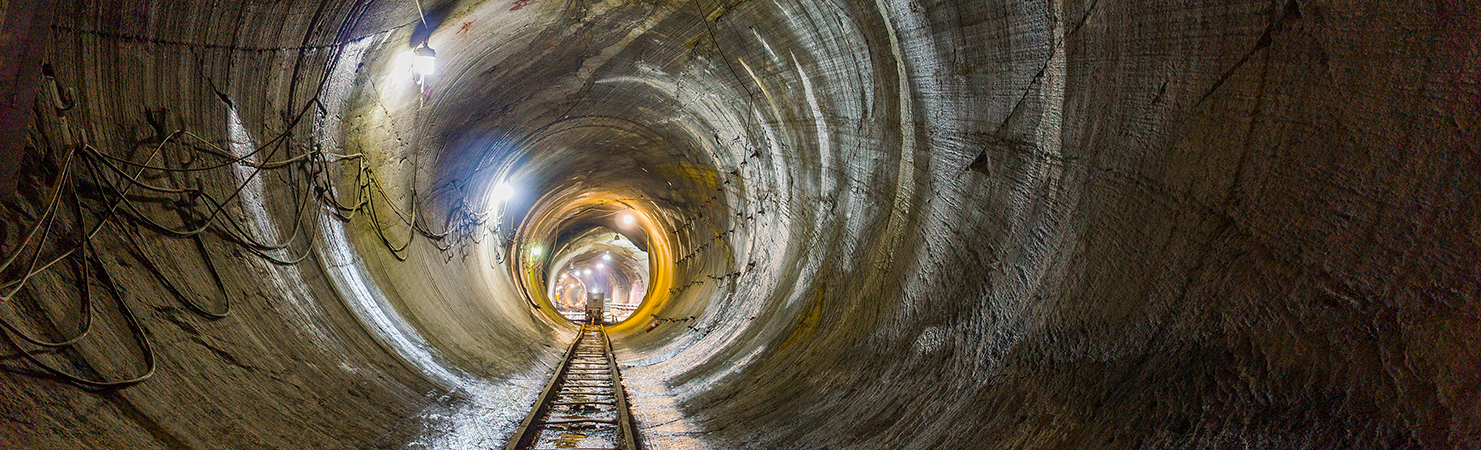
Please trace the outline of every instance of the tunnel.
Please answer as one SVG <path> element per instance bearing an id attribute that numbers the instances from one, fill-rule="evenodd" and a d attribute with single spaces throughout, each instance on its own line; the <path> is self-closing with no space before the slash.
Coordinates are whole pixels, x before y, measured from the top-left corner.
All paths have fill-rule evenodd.
<path id="1" fill-rule="evenodd" d="M 557 307 L 566 270 L 615 253 L 624 272 L 603 285 L 631 300 L 607 327 L 642 449 L 1425 449 L 1481 447 L 1481 11 L 1474 1 L 1146 0 L 0 0 L 0 165 L 0 324 L 7 343 L 0 364 L 0 447 L 17 449 L 504 448 L 579 332 Z"/>

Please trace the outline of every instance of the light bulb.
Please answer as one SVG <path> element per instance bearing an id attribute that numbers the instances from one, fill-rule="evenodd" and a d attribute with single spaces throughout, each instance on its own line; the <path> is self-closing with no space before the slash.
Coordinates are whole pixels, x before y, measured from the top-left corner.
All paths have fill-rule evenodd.
<path id="1" fill-rule="evenodd" d="M 413 61 L 413 69 L 420 74 L 424 76 L 429 76 L 434 74 L 436 69 L 436 52 L 424 43 L 415 49 L 415 58 Z"/>

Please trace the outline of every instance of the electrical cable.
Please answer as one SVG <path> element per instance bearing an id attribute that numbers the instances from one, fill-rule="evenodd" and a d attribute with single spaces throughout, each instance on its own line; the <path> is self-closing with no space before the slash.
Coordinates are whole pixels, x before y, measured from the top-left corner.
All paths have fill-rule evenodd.
<path id="1" fill-rule="evenodd" d="M 88 282 L 88 266 L 85 261 L 80 261 L 77 274 L 80 309 L 79 326 L 75 336 L 57 341 L 47 341 L 20 330 L 19 327 L 7 320 L 0 319 L 0 326 L 21 339 L 33 345 L 50 348 L 63 348 L 74 344 L 88 335 L 92 327 L 91 300 Z M 80 207 L 74 188 L 73 197 L 73 206 L 80 216 Z M 43 245 L 50 232 L 51 224 L 47 224 L 47 232 L 43 234 Z M 24 283 L 9 295 L 17 295 L 24 286 Z M 78 226 L 79 239 L 86 239 L 80 233 L 86 228 Z"/>
<path id="2" fill-rule="evenodd" d="M 178 300 L 188 308 L 202 315 L 212 319 L 218 319 L 228 317 L 230 312 L 230 303 L 228 298 L 222 312 L 213 312 L 186 296 L 164 272 L 145 252 L 142 245 L 139 241 L 138 230 L 134 229 L 126 229 L 119 234 L 123 234 L 131 245 L 129 252 L 145 266 L 161 283 Z M 208 266 L 214 266 L 209 261 L 209 256 L 204 254 Z M 215 281 L 220 282 L 218 274 Z"/>
<path id="3" fill-rule="evenodd" d="M 447 252 L 460 242 L 479 239 L 477 230 L 487 225 L 486 215 L 471 211 L 466 200 L 453 208 L 440 233 L 427 227 L 415 186 L 411 191 L 409 209 L 401 210 L 375 176 L 364 153 L 331 153 L 310 145 L 303 154 L 293 155 L 293 134 L 310 111 L 325 112 L 321 97 L 331 74 L 323 73 L 311 98 L 285 119 L 284 130 L 238 154 L 183 128 L 163 134 L 143 162 L 111 154 L 85 142 L 68 148 L 41 213 L 9 256 L 0 263 L 0 274 L 8 271 L 33 247 L 22 274 L 0 285 L 0 303 L 8 302 L 28 291 L 31 279 L 65 260 L 74 260 L 81 307 L 75 335 L 54 341 L 33 335 L 0 315 L 6 341 L 44 373 L 89 388 L 125 387 L 149 379 L 157 369 L 156 354 L 150 339 L 99 256 L 95 242 L 103 228 L 111 223 L 128 251 L 186 308 L 210 320 L 228 317 L 232 307 L 231 297 L 202 237 L 207 231 L 274 264 L 297 265 L 313 254 L 319 226 L 304 226 L 309 207 L 319 205 L 335 218 L 348 222 L 364 211 L 383 246 L 399 260 L 407 260 L 407 250 L 418 235 L 430 240 L 439 251 Z M 36 357 L 49 350 L 32 350 L 24 345 L 63 350 L 81 342 L 93 328 L 91 280 L 97 280 L 111 296 L 143 352 L 147 370 L 131 378 L 112 381 L 87 379 L 61 370 Z M 212 310 L 185 293 L 180 286 L 145 250 L 140 227 L 171 237 L 192 239 L 222 295 L 220 312 Z M 283 180 L 293 204 L 293 229 L 277 242 L 265 242 L 240 219 L 225 211 L 231 203 L 245 200 L 244 193 L 253 183 L 265 183 L 263 171 L 286 171 Z M 195 187 L 181 187 L 173 175 L 212 173 L 242 166 L 250 168 L 222 198 L 207 191 L 197 178 Z M 380 210 L 386 207 L 410 230 L 404 243 L 392 242 Z M 353 202 L 342 201 L 333 173 L 345 173 L 347 164 L 353 164 Z M 181 226 L 170 226 L 154 218 L 145 202 L 162 204 L 178 213 Z M 183 149 L 184 166 L 153 163 L 165 148 Z M 75 223 L 70 226 L 60 207 L 64 191 L 69 191 Z M 75 228 L 75 242 L 62 243 L 52 236 L 58 227 Z M 339 36 L 352 31 L 363 17 L 363 11 L 340 24 Z M 169 186 L 143 181 L 146 173 L 169 174 Z M 215 157 L 220 161 L 189 168 L 196 154 Z M 344 56 L 345 42 L 335 44 L 330 66 Z M 101 206 L 96 212 L 83 207 L 84 186 L 88 197 Z M 50 254 L 45 253 L 48 242 L 60 246 Z M 313 216 L 317 224 L 325 211 L 316 211 Z M 89 214 L 97 218 L 97 224 L 87 224 Z M 302 240 L 302 252 L 291 250 Z M 417 1 L 423 25 L 428 24 Z M 222 92 L 216 93 L 234 109 Z M 131 194 L 136 187 L 145 194 Z M 296 86 L 298 63 L 293 79 Z"/>

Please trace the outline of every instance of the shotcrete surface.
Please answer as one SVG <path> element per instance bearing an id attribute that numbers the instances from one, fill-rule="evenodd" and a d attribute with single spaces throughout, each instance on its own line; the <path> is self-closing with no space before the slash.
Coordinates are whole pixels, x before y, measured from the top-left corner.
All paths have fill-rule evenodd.
<path id="1" fill-rule="evenodd" d="M 170 168 L 224 161 L 199 151 L 212 147 L 240 158 L 219 170 L 145 175 L 146 183 L 198 187 L 223 198 L 245 183 L 223 212 L 256 240 L 291 241 L 286 250 L 254 250 L 303 262 L 275 264 L 211 232 L 196 243 L 141 227 L 141 251 L 111 225 L 95 239 L 98 258 L 146 329 L 160 360 L 154 378 L 136 386 L 94 392 L 41 376 L 12 352 L 0 360 L 0 448 L 485 448 L 503 446 L 574 337 L 573 328 L 542 303 L 551 256 L 531 251 L 593 226 L 618 230 L 649 256 L 649 304 L 611 333 L 643 441 L 649 449 L 1208 448 L 1477 448 L 1481 440 L 1481 176 L 1481 94 L 1481 7 L 1475 2 L 947 0 L 442 0 L 402 1 L 106 0 L 0 1 L 6 218 L 0 232 L 7 257 L 37 217 L 64 154 L 80 147 L 138 163 L 155 150 Z M 115 379 L 143 369 L 141 349 L 113 304 L 98 300 L 96 328 L 82 344 L 40 358 L 89 376 Z M 70 329 L 78 303 L 71 270 L 61 263 L 0 308 L 0 317 L 48 332 Z M 191 298 L 234 303 L 231 317 L 212 320 L 185 309 L 144 260 L 152 261 Z M 142 214 L 182 227 L 178 198 L 138 191 Z M 416 77 L 407 55 L 422 41 L 437 51 L 437 74 Z M 298 155 L 314 155 L 323 172 L 257 168 Z M 376 207 L 339 218 L 327 197 Z M 492 193 L 500 182 L 518 190 L 506 201 Z M 630 229 L 615 222 L 623 213 L 640 217 Z"/>

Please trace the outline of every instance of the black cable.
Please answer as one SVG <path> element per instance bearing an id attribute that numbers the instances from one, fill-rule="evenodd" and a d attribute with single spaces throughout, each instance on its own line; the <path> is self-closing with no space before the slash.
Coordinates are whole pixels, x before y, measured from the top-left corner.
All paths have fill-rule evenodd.
<path id="1" fill-rule="evenodd" d="M 247 151 L 237 155 L 185 129 L 164 134 L 143 163 L 115 156 L 86 143 L 69 148 L 44 209 L 15 250 L 0 263 L 0 273 L 7 271 L 33 244 L 35 248 L 21 276 L 0 286 L 0 290 L 10 290 L 0 300 L 7 301 L 27 290 L 31 278 L 65 260 L 75 260 L 81 307 L 76 335 L 57 341 L 44 340 L 0 316 L 5 338 L 25 359 L 47 374 L 89 388 L 123 387 L 149 379 L 157 368 L 154 346 L 99 257 L 93 240 L 111 222 L 134 257 L 187 308 L 204 317 L 216 319 L 228 317 L 233 302 L 201 235 L 212 231 L 233 244 L 277 265 L 299 264 L 312 254 L 319 229 L 304 223 L 309 207 L 322 206 L 334 217 L 346 222 L 365 211 L 383 245 L 399 260 L 406 260 L 406 251 L 417 235 L 430 240 L 443 253 L 469 238 L 477 243 L 477 230 L 487 224 L 483 217 L 469 209 L 466 200 L 449 215 L 441 232 L 432 231 L 421 216 L 421 203 L 413 186 L 409 210 L 402 211 L 378 181 L 363 154 L 335 154 L 312 146 L 302 154 L 291 156 L 294 132 L 311 110 L 324 111 L 321 95 L 332 74 L 324 73 L 318 81 L 314 94 L 285 120 L 285 129 Z M 65 349 L 87 338 L 93 323 L 91 281 L 96 279 L 112 297 L 144 353 L 146 371 L 140 375 L 117 381 L 93 380 L 62 371 L 36 357 L 45 350 L 31 350 L 21 342 L 49 349 Z M 222 310 L 214 311 L 186 295 L 177 283 L 145 252 L 139 226 L 169 237 L 191 237 L 222 294 Z M 225 211 L 230 203 L 243 199 L 243 192 L 266 171 L 288 171 L 283 179 L 294 207 L 292 231 L 275 243 L 261 241 L 240 219 Z M 235 169 L 239 164 L 253 168 L 221 199 L 199 186 L 181 188 L 172 175 L 169 187 L 142 181 L 147 172 L 170 174 L 201 174 Z M 55 241 L 52 231 L 65 221 L 60 207 L 63 191 L 70 189 L 77 241 L 66 244 L 42 263 L 46 245 Z M 172 167 L 168 161 L 158 166 L 152 162 L 164 149 L 174 146 L 193 160 L 197 154 L 215 157 L 221 161 L 198 167 Z M 333 176 L 334 164 L 355 163 L 353 203 L 342 202 Z M 404 243 L 392 243 L 379 212 L 387 204 L 398 221 L 411 229 Z M 175 227 L 157 221 L 140 202 L 163 202 L 179 214 L 182 225 Z M 102 210 L 92 212 L 98 223 L 89 226 L 79 187 L 85 179 L 88 189 L 96 189 Z M 359 13 L 341 23 L 336 41 L 355 29 L 368 3 L 357 2 Z M 344 56 L 346 41 L 332 46 L 331 68 Z M 295 90 L 303 57 L 301 53 L 292 82 Z M 304 250 L 296 256 L 292 249 L 302 239 Z M 220 90 L 216 91 L 230 108 L 235 108 Z M 147 193 L 132 196 L 135 187 Z M 269 253 L 286 252 L 286 258 Z M 281 152 L 291 155 L 274 160 Z M 323 220 L 317 210 L 313 220 Z M 266 162 L 250 162 L 257 157 Z"/>

